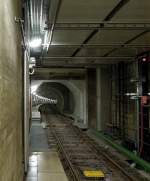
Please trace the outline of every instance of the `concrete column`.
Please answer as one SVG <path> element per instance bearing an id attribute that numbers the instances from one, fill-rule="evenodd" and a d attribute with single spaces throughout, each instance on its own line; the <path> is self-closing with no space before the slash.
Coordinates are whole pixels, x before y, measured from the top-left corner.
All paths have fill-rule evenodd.
<path id="1" fill-rule="evenodd" d="M 97 130 L 101 131 L 105 131 L 107 128 L 107 123 L 108 123 L 110 119 L 111 99 L 111 82 L 110 77 L 111 79 L 110 72 L 110 68 L 109 66 L 105 66 L 103 67 L 97 68 Z"/>
<path id="2" fill-rule="evenodd" d="M 91 128 L 96 129 L 97 127 L 97 95 L 96 97 L 97 93 L 96 76 L 96 69 L 88 69 L 87 73 L 88 75 L 88 126 Z"/>
<path id="3" fill-rule="evenodd" d="M 101 131 L 102 130 L 101 117 L 101 69 L 99 68 L 97 68 L 97 130 Z"/>

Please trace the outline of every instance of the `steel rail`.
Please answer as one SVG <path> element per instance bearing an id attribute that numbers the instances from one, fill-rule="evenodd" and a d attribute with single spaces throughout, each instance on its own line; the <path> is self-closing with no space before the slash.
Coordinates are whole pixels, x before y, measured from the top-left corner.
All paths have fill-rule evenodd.
<path id="1" fill-rule="evenodd" d="M 129 175 L 127 171 L 126 172 L 124 168 L 123 168 L 116 162 L 104 152 L 102 150 L 100 153 L 100 151 L 95 145 L 91 139 L 91 142 L 90 142 L 92 146 L 93 147 L 97 150 L 98 154 L 101 154 L 110 162 L 118 169 L 131 181 L 135 181 L 135 177 L 134 179 L 133 177 Z M 77 133 L 81 133 L 81 130 L 74 128 L 79 132 Z M 85 135 L 86 137 L 88 136 L 86 135 Z"/>
<path id="2" fill-rule="evenodd" d="M 74 181 L 79 181 L 80 180 L 77 173 L 76 172 L 73 167 L 72 162 L 71 164 L 70 160 L 67 155 L 66 152 L 65 152 L 62 144 L 61 141 L 54 130 L 54 128 L 52 128 L 53 131 L 52 132 L 58 144 L 59 149 L 60 148 L 64 155 L 66 161 L 68 162 L 70 171 L 71 171 L 72 177 L 73 175 L 76 180 Z"/>
<path id="3" fill-rule="evenodd" d="M 111 166 L 112 164 L 111 168 L 113 168 L 112 166 L 126 177 L 130 181 L 134 181 L 136 180 L 133 175 L 131 175 L 121 166 L 114 160 L 103 151 L 100 147 L 95 145 L 95 142 L 79 129 L 80 128 L 75 127 L 71 124 L 66 122 L 66 120 L 62 123 L 61 119 L 60 121 L 59 119 L 58 123 L 52 122 L 50 125 L 51 130 L 61 151 L 60 151 L 63 156 L 67 162 L 68 163 L 68 167 L 70 167 L 72 175 L 74 175 L 74 177 L 77 181 L 80 180 L 80 176 L 77 170 L 75 170 L 74 166 L 72 163 L 72 159 L 74 160 L 75 158 L 75 162 L 79 167 L 81 166 L 82 167 L 84 162 L 86 163 L 90 162 L 90 158 L 92 160 L 91 164 L 95 162 L 96 160 L 100 160 L 105 162 L 106 159 Z M 82 154 L 80 155 L 80 153 L 85 153 L 83 158 Z M 86 148 L 84 151 L 84 146 L 88 146 Z M 89 151 L 92 150 L 92 152 Z M 70 150 L 75 150 L 73 151 Z"/>

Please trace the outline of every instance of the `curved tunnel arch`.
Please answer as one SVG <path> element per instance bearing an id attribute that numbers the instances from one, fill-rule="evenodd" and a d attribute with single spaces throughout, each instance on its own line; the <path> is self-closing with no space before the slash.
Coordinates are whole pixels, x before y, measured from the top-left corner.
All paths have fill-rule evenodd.
<path id="1" fill-rule="evenodd" d="M 64 113 L 72 114 L 74 111 L 75 106 L 75 102 L 74 97 L 72 93 L 64 84 L 56 82 L 43 82 L 43 83 L 39 85 L 37 91 L 36 91 L 38 95 L 48 98 L 57 99 L 57 103 L 56 106 L 59 111 L 59 112 Z"/>
<path id="2" fill-rule="evenodd" d="M 86 81 L 82 80 L 73 80 L 69 79 L 71 80 L 36 80 L 32 81 L 31 88 L 35 86 L 37 87 L 36 92 L 36 94 L 40 86 L 44 83 L 56 83 L 60 85 L 60 84 L 68 89 L 72 96 L 69 96 L 73 98 L 72 111 L 67 112 L 63 112 L 62 108 L 62 113 L 69 115 L 74 118 L 75 122 L 81 127 L 83 128 L 87 127 L 88 123 L 88 119 L 87 104 L 87 96 L 86 89 L 87 89 L 86 85 Z M 34 108 L 34 111 L 38 110 L 36 109 L 38 108 Z M 59 92 L 58 88 L 57 86 L 57 89 Z M 42 95 L 44 95 L 43 93 Z M 52 98 L 51 96 L 50 98 Z M 71 109 L 71 106 L 70 107 Z"/>

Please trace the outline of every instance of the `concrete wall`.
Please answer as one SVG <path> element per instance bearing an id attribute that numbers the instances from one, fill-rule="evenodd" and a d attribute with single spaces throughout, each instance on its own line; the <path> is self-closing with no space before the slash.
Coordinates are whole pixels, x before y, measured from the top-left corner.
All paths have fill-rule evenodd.
<path id="1" fill-rule="evenodd" d="M 110 118 L 111 120 L 111 75 L 110 66 L 102 66 L 104 67 L 97 68 L 97 129 L 100 131 L 106 131 L 107 129 L 107 123 L 108 125 Z"/>
<path id="2" fill-rule="evenodd" d="M 74 96 L 75 102 L 75 107 L 74 111 L 73 116 L 76 120 L 77 125 L 82 128 L 87 128 L 88 124 L 87 102 L 87 93 L 86 80 L 70 80 L 69 83 L 68 87 L 69 87 L 72 92 Z"/>
<path id="3" fill-rule="evenodd" d="M 23 153 L 22 142 L 22 70 L 21 47 L 21 41 L 20 30 L 19 26 L 15 23 L 14 18 L 15 16 L 20 17 L 21 13 L 18 11 L 21 10 L 20 0 L 0 0 L 0 22 L 1 26 L 0 31 L 0 112 L 1 110 L 0 117 L 0 181 L 23 181 L 23 156 L 22 151 Z"/>

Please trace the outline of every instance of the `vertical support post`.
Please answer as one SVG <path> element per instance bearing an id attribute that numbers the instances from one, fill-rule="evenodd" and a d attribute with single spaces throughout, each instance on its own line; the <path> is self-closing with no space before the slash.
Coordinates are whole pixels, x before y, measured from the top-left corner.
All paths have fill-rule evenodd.
<path id="1" fill-rule="evenodd" d="M 99 68 L 96 69 L 97 73 L 97 129 L 98 131 L 102 131 L 102 127 L 101 122 L 102 121 L 101 118 L 101 69 Z"/>
<path id="2" fill-rule="evenodd" d="M 29 63 L 28 58 L 27 52 L 25 49 L 24 56 L 24 154 L 25 168 L 25 172 L 27 172 L 28 161 L 29 153 L 29 128 L 30 112 L 30 90 L 29 73 L 29 68 L 28 61 Z"/>

